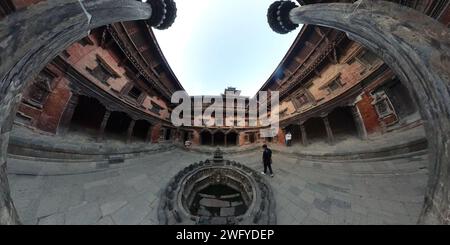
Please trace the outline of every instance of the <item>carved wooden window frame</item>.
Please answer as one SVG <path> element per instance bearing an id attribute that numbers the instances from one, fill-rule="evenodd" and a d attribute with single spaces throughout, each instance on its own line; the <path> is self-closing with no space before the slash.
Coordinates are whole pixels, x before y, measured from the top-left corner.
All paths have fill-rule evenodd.
<path id="1" fill-rule="evenodd" d="M 86 69 L 90 74 L 92 76 L 103 84 L 109 86 L 111 85 L 107 82 L 112 78 L 116 79 L 121 77 L 101 56 L 97 54 L 96 57 L 97 66 L 96 67 L 92 69 L 93 68 L 86 67 Z M 95 75 L 97 69 L 99 69 L 108 76 L 104 79 L 99 78 L 96 74 Z"/>
<path id="2" fill-rule="evenodd" d="M 298 110 L 303 107 L 309 104 L 315 104 L 316 102 L 315 98 L 309 90 L 305 88 L 303 88 L 301 89 L 293 95 L 291 100 L 296 110 Z M 297 98 L 301 96 L 305 96 L 307 101 L 306 103 L 303 103 Z"/>
<path id="3" fill-rule="evenodd" d="M 393 115 L 396 116 L 396 113 L 394 108 L 389 98 L 384 91 L 380 92 L 379 92 L 373 95 L 374 99 L 374 100 L 372 103 L 373 107 L 374 106 L 378 116 L 381 119 L 386 118 Z M 386 111 L 387 112 L 384 112 L 380 111 L 379 106 L 377 105 L 384 104 Z"/>
<path id="4" fill-rule="evenodd" d="M 346 83 L 341 79 L 341 74 L 340 72 L 331 79 L 319 88 L 319 90 L 327 90 L 328 94 L 329 95 L 338 90 L 344 87 Z M 331 88 L 332 83 L 333 84 L 337 84 L 338 88 L 334 89 Z"/>

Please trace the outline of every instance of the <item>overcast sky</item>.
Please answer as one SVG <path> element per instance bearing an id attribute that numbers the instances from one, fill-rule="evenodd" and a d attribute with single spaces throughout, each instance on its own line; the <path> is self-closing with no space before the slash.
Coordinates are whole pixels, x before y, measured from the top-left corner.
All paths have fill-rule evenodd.
<path id="1" fill-rule="evenodd" d="M 242 95 L 253 96 L 274 71 L 299 33 L 299 29 L 287 35 L 280 35 L 273 32 L 267 23 L 266 15 L 268 7 L 275 0 L 176 0 L 178 11 L 177 18 L 174 25 L 166 31 L 154 31 L 160 46 L 169 64 L 177 77 L 189 95 L 220 95 L 226 87 L 231 86 L 242 90 Z"/>

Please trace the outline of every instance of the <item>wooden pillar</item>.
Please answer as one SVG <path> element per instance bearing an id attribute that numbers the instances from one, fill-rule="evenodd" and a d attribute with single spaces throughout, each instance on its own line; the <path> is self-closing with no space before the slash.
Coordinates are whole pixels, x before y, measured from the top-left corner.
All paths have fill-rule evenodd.
<path id="1" fill-rule="evenodd" d="M 75 109 L 78 104 L 79 100 L 79 95 L 77 94 L 72 94 L 72 95 L 67 104 L 64 112 L 62 116 L 58 127 L 59 129 L 59 133 L 63 135 L 65 135 L 69 129 L 70 128 L 70 124 L 72 120 Z"/>
<path id="2" fill-rule="evenodd" d="M 328 119 L 328 115 L 323 117 L 322 118 L 326 129 L 328 142 L 330 144 L 334 144 L 334 136 Z"/>
<path id="3" fill-rule="evenodd" d="M 306 129 L 304 125 L 304 122 L 300 123 L 301 134 L 302 140 L 302 144 L 305 146 L 309 145 L 308 144 L 307 134 Z"/>
<path id="4" fill-rule="evenodd" d="M 163 141 L 166 141 L 167 128 L 165 128 L 161 126 L 161 129 L 163 129 L 158 132 L 160 132 L 159 139 Z M 162 130 L 162 134 L 161 136 L 161 132 Z"/>
<path id="5" fill-rule="evenodd" d="M 357 128 L 357 132 L 359 137 L 363 140 L 367 139 L 367 132 L 364 124 L 359 110 L 357 106 L 355 104 L 354 106 L 350 106 L 355 124 Z"/>
<path id="6" fill-rule="evenodd" d="M 127 143 L 130 143 L 131 141 L 131 140 L 133 133 L 134 127 L 136 122 L 137 121 L 133 119 L 130 123 L 128 128 L 127 135 Z"/>
<path id="7" fill-rule="evenodd" d="M 99 141 L 103 139 L 106 126 L 109 119 L 111 115 L 111 111 L 107 110 L 106 109 L 104 116 L 104 117 L 100 126 L 100 128 L 98 134 L 97 140 Z"/>
<path id="8" fill-rule="evenodd" d="M 224 135 L 224 139 L 225 147 L 229 146 L 228 145 L 227 140 L 227 134 Z"/>

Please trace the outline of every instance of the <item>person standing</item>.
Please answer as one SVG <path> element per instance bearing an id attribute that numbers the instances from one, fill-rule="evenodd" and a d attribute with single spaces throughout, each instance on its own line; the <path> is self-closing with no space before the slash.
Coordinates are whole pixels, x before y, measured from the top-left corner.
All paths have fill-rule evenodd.
<path id="1" fill-rule="evenodd" d="M 292 135 L 290 132 L 288 132 L 285 137 L 286 141 L 286 145 L 289 146 L 291 145 Z"/>
<path id="2" fill-rule="evenodd" d="M 263 156 L 262 158 L 264 166 L 264 172 L 261 173 L 264 175 L 266 175 L 267 171 L 267 169 L 269 169 L 271 178 L 272 177 L 274 177 L 273 171 L 271 166 L 272 164 L 272 152 L 265 143 L 263 146 Z"/>

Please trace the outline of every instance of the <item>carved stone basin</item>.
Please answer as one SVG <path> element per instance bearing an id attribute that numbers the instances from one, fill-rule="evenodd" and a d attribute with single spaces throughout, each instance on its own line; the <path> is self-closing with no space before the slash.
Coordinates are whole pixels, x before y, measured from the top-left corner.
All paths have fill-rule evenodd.
<path id="1" fill-rule="evenodd" d="M 158 213 L 158 217 L 160 224 L 166 224 L 170 225 L 177 224 L 189 225 L 202 224 L 235 225 L 240 224 L 244 225 L 259 224 L 264 225 L 276 223 L 275 206 L 275 202 L 272 191 L 269 184 L 254 170 L 237 162 L 226 160 L 217 157 L 217 151 L 213 160 L 208 160 L 193 164 L 180 171 L 176 176 L 172 178 L 166 188 L 162 191 Z"/>

